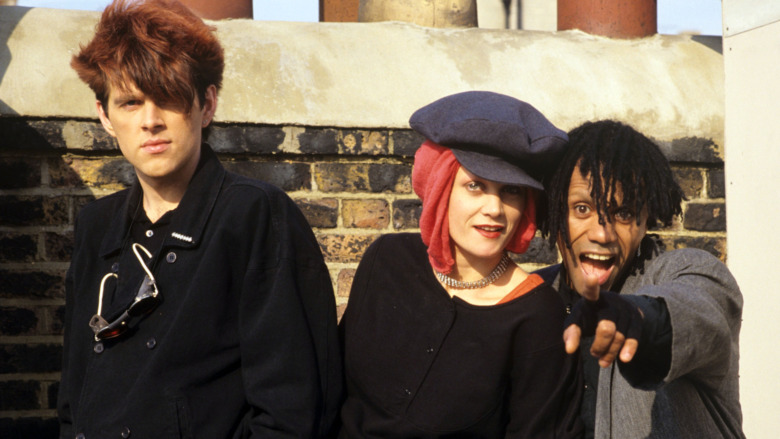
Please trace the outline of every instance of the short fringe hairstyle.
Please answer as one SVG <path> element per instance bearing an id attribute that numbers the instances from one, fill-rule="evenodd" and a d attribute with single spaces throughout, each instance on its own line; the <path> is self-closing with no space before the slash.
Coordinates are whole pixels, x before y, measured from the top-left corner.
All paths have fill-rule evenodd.
<path id="1" fill-rule="evenodd" d="M 97 26 L 93 39 L 72 58 L 71 65 L 80 77 L 93 91 L 105 109 L 111 86 L 127 91 L 133 85 L 158 104 L 167 104 L 190 112 L 197 96 L 200 106 L 204 104 L 206 91 L 210 85 L 221 88 L 224 65 L 224 52 L 215 34 L 215 28 L 207 25 L 185 6 L 174 0 L 116 0 L 105 9 Z"/>
<path id="2" fill-rule="evenodd" d="M 572 174 L 577 166 L 582 175 L 591 179 L 591 196 L 595 202 L 601 224 L 613 220 L 604 213 L 616 204 L 615 195 L 617 187 L 623 192 L 623 204 L 632 206 L 637 215 L 637 225 L 641 219 L 638 213 L 647 208 L 648 216 L 647 225 L 649 229 L 655 228 L 659 222 L 666 226 L 670 225 L 674 217 L 682 212 L 681 202 L 687 198 L 674 178 L 668 161 L 655 143 L 631 127 L 617 121 L 607 120 L 595 122 L 587 122 L 569 133 L 569 143 L 563 158 L 556 169 L 545 183 L 547 198 L 547 212 L 540 222 L 540 229 L 544 237 L 548 238 L 552 247 L 560 237 L 567 247 L 571 246 L 568 228 L 568 192 Z"/>

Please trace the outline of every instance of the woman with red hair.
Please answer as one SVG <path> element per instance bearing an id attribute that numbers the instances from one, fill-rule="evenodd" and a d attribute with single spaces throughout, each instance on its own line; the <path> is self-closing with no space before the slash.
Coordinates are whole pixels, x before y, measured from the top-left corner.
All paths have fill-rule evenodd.
<path id="1" fill-rule="evenodd" d="M 341 327 L 344 343 L 348 397 L 342 409 L 341 438 L 543 438 L 578 437 L 582 430 L 577 411 L 580 389 L 576 358 L 566 356 L 560 335 L 566 311 L 560 298 L 538 275 L 530 275 L 512 261 L 507 252 L 524 253 L 536 232 L 536 204 L 543 172 L 559 158 L 568 137 L 528 103 L 492 92 L 467 92 L 445 97 L 416 111 L 409 124 L 427 139 L 416 153 L 412 178 L 414 190 L 422 200 L 421 233 L 382 236 L 368 249 L 357 270 Z"/>

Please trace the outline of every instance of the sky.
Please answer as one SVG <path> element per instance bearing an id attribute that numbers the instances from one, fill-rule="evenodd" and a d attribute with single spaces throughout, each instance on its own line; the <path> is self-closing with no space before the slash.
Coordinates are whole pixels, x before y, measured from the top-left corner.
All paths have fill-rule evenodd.
<path id="1" fill-rule="evenodd" d="M 689 32 L 700 33 L 706 35 L 722 35 L 721 14 L 721 0 L 658 0 L 658 32 L 662 34 L 675 34 Z M 298 21 L 317 22 L 319 16 L 318 9 L 320 0 L 253 0 L 254 18 L 259 20 Z M 101 11 L 111 0 L 18 0 L 17 4 L 21 6 L 92 10 Z"/>

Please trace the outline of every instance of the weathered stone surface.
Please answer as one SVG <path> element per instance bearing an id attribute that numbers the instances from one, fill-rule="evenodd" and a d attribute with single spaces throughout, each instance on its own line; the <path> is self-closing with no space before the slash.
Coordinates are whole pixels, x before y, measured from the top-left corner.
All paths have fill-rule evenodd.
<path id="1" fill-rule="evenodd" d="M 683 228 L 682 217 L 679 215 L 672 217 L 671 223 L 667 226 L 660 222 L 659 221 L 656 225 L 652 225 L 648 230 L 652 233 L 658 231 L 671 232 L 673 233 L 681 231 Z M 684 213 L 686 203 L 684 202 L 682 208 Z"/>
<path id="2" fill-rule="evenodd" d="M 10 157 L 2 157 L 0 160 L 0 189 L 7 189 L 30 188 L 41 186 L 41 159 Z"/>
<path id="3" fill-rule="evenodd" d="M 93 196 L 77 196 L 73 198 L 74 210 L 75 212 L 74 219 L 76 216 L 85 205 L 97 199 L 97 197 Z"/>
<path id="4" fill-rule="evenodd" d="M 59 388 L 59 382 L 54 382 L 49 384 L 47 391 L 48 401 L 48 409 L 57 409 L 57 400 Z M 37 437 L 43 437 L 42 435 Z M 55 436 L 50 436 L 53 437 Z"/>
<path id="5" fill-rule="evenodd" d="M 684 227 L 690 230 L 714 232 L 715 231 L 726 231 L 726 218 L 725 203 L 688 203 L 684 213 Z"/>
<path id="6" fill-rule="evenodd" d="M 418 199 L 405 199 L 403 200 L 397 200 L 393 202 L 393 227 L 398 230 L 402 229 L 419 228 L 419 221 L 422 210 L 422 201 Z"/>
<path id="7" fill-rule="evenodd" d="M 314 178 L 319 189 L 324 192 L 370 192 L 375 193 L 384 192 L 411 193 L 411 168 L 405 165 L 391 164 L 317 163 L 314 167 Z"/>
<path id="8" fill-rule="evenodd" d="M 88 186 L 102 187 L 108 189 L 116 188 L 117 189 L 123 189 L 131 186 L 136 179 L 136 175 L 135 170 L 131 164 L 124 159 L 111 160 L 98 164 L 95 170 L 95 174 L 90 173 L 86 175 L 81 175 Z"/>
<path id="9" fill-rule="evenodd" d="M 59 273 L 55 273 L 39 271 L 12 271 L 4 269 L 0 271 L 0 297 L 5 298 L 21 298 L 30 299 L 51 298 L 64 299 L 64 284 L 65 272 Z"/>
<path id="10" fill-rule="evenodd" d="M 229 125 L 217 124 L 210 127 L 206 140 L 217 153 L 241 153 L 248 152 L 260 154 L 270 154 L 279 152 L 281 147 L 285 141 L 286 135 L 283 129 L 279 127 L 244 125 Z"/>
<path id="11" fill-rule="evenodd" d="M 347 297 L 349 296 L 356 269 L 341 269 L 338 275 L 337 284 L 337 295 L 340 297 Z"/>
<path id="12" fill-rule="evenodd" d="M 480 29 L 443 30 L 392 22 L 355 26 L 350 23 L 292 23 L 243 20 L 224 20 L 214 23 L 229 54 L 218 112 L 219 123 L 265 123 L 275 125 L 407 128 L 410 115 L 422 106 L 460 89 L 478 87 L 516 96 L 534 104 L 560 128 L 570 130 L 584 121 L 622 117 L 646 134 L 665 141 L 687 135 L 711 138 L 722 145 L 724 104 L 723 54 L 702 43 L 709 37 L 664 35 L 635 40 L 602 39 L 576 31 L 547 33 Z M 79 80 L 75 72 L 66 67 L 74 48 L 91 37 L 98 12 L 53 10 L 42 8 L 11 8 L 18 19 L 7 19 L 11 30 L 5 62 L 14 54 L 0 86 L 0 113 L 8 118 L 19 114 L 95 120 L 94 96 Z M 550 69 L 550 54 L 568 61 Z M 577 75 L 584 68 L 600 73 L 596 75 Z M 424 69 L 423 65 L 436 65 L 435 73 Z M 35 56 L 34 49 L 45 50 L 46 56 Z M 604 84 L 610 84 L 610 93 L 604 93 Z"/>
<path id="13" fill-rule="evenodd" d="M 331 128 L 320 128 L 308 127 L 297 136 L 301 153 L 310 154 L 337 154 L 339 151 L 339 132 Z"/>
<path id="14" fill-rule="evenodd" d="M 708 188 L 708 194 L 709 198 L 725 198 L 726 194 L 725 181 L 725 175 L 723 169 L 714 169 L 707 172 Z"/>
<path id="15" fill-rule="evenodd" d="M 556 248 L 551 248 L 547 241 L 538 236 L 533 238 L 527 251 L 518 255 L 513 253 L 513 260 L 518 263 L 553 264 L 558 262 L 558 252 Z"/>
<path id="16" fill-rule="evenodd" d="M 6 232 L 0 232 L 0 262 L 30 262 L 36 259 L 37 252 L 37 236 L 25 234 Z"/>
<path id="17" fill-rule="evenodd" d="M 369 181 L 368 170 L 370 165 L 366 164 L 336 163 L 318 163 L 314 165 L 314 178 L 319 190 L 323 192 L 352 192 L 369 191 Z"/>
<path id="18" fill-rule="evenodd" d="M 722 237 L 707 237 L 697 236 L 695 237 L 681 236 L 665 239 L 664 241 L 669 249 L 690 248 L 695 248 L 704 250 L 712 254 L 724 262 L 726 261 L 726 239 Z"/>
<path id="19" fill-rule="evenodd" d="M 59 424 L 57 418 L 28 417 L 14 418 L 0 418 L 0 430 L 6 438 L 56 438 L 59 434 Z"/>
<path id="20" fill-rule="evenodd" d="M 62 233 L 46 232 L 44 235 L 44 242 L 46 254 L 46 260 L 60 262 L 69 262 L 72 255 L 74 244 L 74 237 L 72 232 Z"/>
<path id="21" fill-rule="evenodd" d="M 273 162 L 237 161 L 232 161 L 223 163 L 228 170 L 236 173 L 270 183 L 286 191 L 311 190 L 311 176 L 310 165 L 303 163 Z"/>
<path id="22" fill-rule="evenodd" d="M 0 346 L 0 373 L 46 373 L 59 371 L 61 367 L 62 355 L 62 345 L 56 344 L 6 344 Z"/>
<path id="23" fill-rule="evenodd" d="M 36 314 L 33 310 L 16 307 L 0 307 L 0 335 L 18 335 L 30 333 L 34 331 L 38 322 L 38 318 Z"/>
<path id="24" fill-rule="evenodd" d="M 56 121 L 34 120 L 12 117 L 8 118 L 0 118 L 0 149 L 39 150 L 63 149 L 66 147 L 61 133 L 64 122 Z"/>
<path id="25" fill-rule="evenodd" d="M 388 154 L 388 133 L 384 131 L 350 130 L 341 130 L 340 143 L 344 154 L 369 155 L 384 155 Z"/>
<path id="26" fill-rule="evenodd" d="M 65 306 L 57 306 L 50 309 L 51 327 L 50 329 L 52 334 L 63 335 L 64 331 Z"/>
<path id="27" fill-rule="evenodd" d="M 108 134 L 100 123 L 96 122 L 88 122 L 71 120 L 64 123 L 61 133 L 65 146 L 69 149 L 80 149 L 96 151 L 104 151 L 119 150 L 118 145 L 113 137 Z"/>
<path id="28" fill-rule="evenodd" d="M 389 224 L 390 220 L 389 205 L 386 200 L 367 200 L 363 199 L 353 200 L 342 200 L 342 216 L 344 227 L 356 228 L 385 229 Z"/>
<path id="29" fill-rule="evenodd" d="M 375 241 L 378 235 L 357 235 L 330 234 L 326 235 L 319 235 L 318 240 L 326 262 L 353 263 L 359 262 L 368 246 Z"/>
<path id="30" fill-rule="evenodd" d="M 68 197 L 64 196 L 57 196 L 53 197 L 43 196 L 20 196 L 6 195 L 0 197 L 0 225 L 24 226 L 35 225 L 50 225 L 67 224 L 69 208 Z"/>
<path id="31" fill-rule="evenodd" d="M 64 157 L 60 160 L 49 160 L 50 185 L 56 188 L 67 187 L 92 187 L 111 190 L 119 190 L 124 189 L 132 185 L 136 178 L 136 174 L 132 165 L 122 157 L 100 158 L 86 158 Z"/>
<path id="32" fill-rule="evenodd" d="M 312 228 L 333 228 L 337 227 L 338 221 L 338 200 L 333 198 L 325 199 L 300 199 L 294 200 L 309 223 Z"/>
<path id="33" fill-rule="evenodd" d="M 701 171 L 697 169 L 684 168 L 682 169 L 677 168 L 672 170 L 675 179 L 680 186 L 683 192 L 688 199 L 693 199 L 700 198 L 702 194 L 702 190 L 704 186 L 703 176 Z"/>
<path id="34" fill-rule="evenodd" d="M 347 305 L 346 303 L 342 303 L 337 305 L 337 320 L 340 321 L 343 316 L 345 310 L 346 310 Z"/>
<path id="35" fill-rule="evenodd" d="M 79 174 L 73 169 L 72 164 L 74 160 L 72 157 L 59 157 L 57 158 L 51 158 L 47 159 L 50 184 L 51 188 L 81 188 L 85 187 L 84 182 Z"/>
<path id="36" fill-rule="evenodd" d="M 378 164 L 369 166 L 368 174 L 370 186 L 370 190 L 375 193 L 384 192 L 389 192 L 401 194 L 407 194 L 412 192 L 411 177 L 411 166 L 395 164 Z"/>
<path id="37" fill-rule="evenodd" d="M 720 155 L 717 145 L 712 140 L 698 137 L 683 137 L 667 142 L 658 142 L 659 146 L 667 157 L 671 162 L 691 162 L 717 164 L 722 164 L 723 160 Z"/>
<path id="38" fill-rule="evenodd" d="M 37 394 L 39 389 L 39 383 L 35 381 L 22 381 L 15 380 L 11 381 L 0 381 L 0 411 L 15 410 L 32 410 L 41 408 Z"/>
<path id="39" fill-rule="evenodd" d="M 395 130 L 391 132 L 391 136 L 393 147 L 393 154 L 406 157 L 413 157 L 417 150 L 425 140 L 424 136 L 412 130 Z"/>

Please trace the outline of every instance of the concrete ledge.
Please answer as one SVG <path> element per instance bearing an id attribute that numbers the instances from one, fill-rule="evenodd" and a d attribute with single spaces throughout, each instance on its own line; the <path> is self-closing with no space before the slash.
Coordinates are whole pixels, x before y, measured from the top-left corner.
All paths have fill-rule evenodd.
<path id="1" fill-rule="evenodd" d="M 283 125 L 377 128 L 407 128 L 409 115 L 422 105 L 450 93 L 478 89 L 510 94 L 535 105 L 562 129 L 570 129 L 585 120 L 615 118 L 626 121 L 663 143 L 686 138 L 709 139 L 722 151 L 724 116 L 724 80 L 720 37 L 658 36 L 636 40 L 613 40 L 571 31 L 557 33 L 476 29 L 432 29 L 404 23 L 302 23 L 237 20 L 215 23 L 226 50 L 227 68 L 217 116 L 217 121 Z M 100 13 L 37 8 L 3 7 L 0 17 L 0 116 L 94 118 L 94 96 L 69 67 L 70 56 L 90 37 Z"/>

